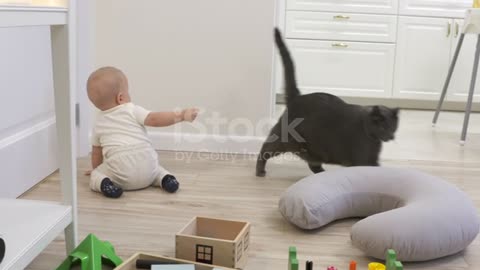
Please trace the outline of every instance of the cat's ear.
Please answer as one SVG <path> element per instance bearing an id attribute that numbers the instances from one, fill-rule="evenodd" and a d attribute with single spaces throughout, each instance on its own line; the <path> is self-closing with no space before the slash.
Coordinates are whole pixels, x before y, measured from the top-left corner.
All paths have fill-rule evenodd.
<path id="1" fill-rule="evenodd" d="M 401 108 L 396 107 L 398 108 L 394 108 L 393 107 L 392 112 L 395 117 L 399 117 L 398 116 L 400 109 Z"/>
<path id="2" fill-rule="evenodd" d="M 371 111 L 370 114 L 371 119 L 375 122 L 380 122 L 384 120 L 385 118 L 381 111 L 379 106 L 373 106 Z"/>

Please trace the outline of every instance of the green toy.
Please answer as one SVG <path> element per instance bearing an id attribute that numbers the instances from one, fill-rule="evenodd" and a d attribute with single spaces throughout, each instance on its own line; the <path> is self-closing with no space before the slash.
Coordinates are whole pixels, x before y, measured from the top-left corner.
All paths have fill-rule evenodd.
<path id="1" fill-rule="evenodd" d="M 389 249 L 387 252 L 386 257 L 386 270 L 403 270 L 403 266 L 401 262 L 396 260 L 396 253 L 393 249 Z"/>
<path id="2" fill-rule="evenodd" d="M 73 265 L 80 263 L 81 267 L 81 270 L 101 270 L 103 263 L 114 267 L 118 266 L 122 263 L 122 259 L 115 254 L 115 250 L 111 243 L 104 241 L 100 241 L 94 234 L 89 234 L 82 242 L 67 258 L 56 270 L 70 270 Z"/>
<path id="3" fill-rule="evenodd" d="M 395 270 L 403 270 L 403 266 L 401 262 L 397 260 L 396 252 L 392 249 L 388 249 L 386 253 L 386 260 L 385 265 L 380 263 L 371 263 L 368 265 L 370 270 L 371 269 Z M 299 263 L 297 257 L 297 251 L 296 247 L 292 246 L 289 249 L 288 270 L 299 270 Z M 355 261 L 350 261 L 350 269 L 355 270 L 357 265 Z M 337 269 L 332 266 L 328 269 Z"/>
<path id="4" fill-rule="evenodd" d="M 299 263 L 297 257 L 297 252 L 296 247 L 289 247 L 289 263 L 288 261 L 289 266 L 288 270 L 298 270 L 299 268 Z"/>

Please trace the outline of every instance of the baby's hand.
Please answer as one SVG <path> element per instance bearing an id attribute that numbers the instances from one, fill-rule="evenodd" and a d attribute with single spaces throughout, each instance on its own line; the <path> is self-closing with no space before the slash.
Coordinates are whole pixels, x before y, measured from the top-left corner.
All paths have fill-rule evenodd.
<path id="1" fill-rule="evenodd" d="M 183 110 L 183 117 L 184 121 L 193 122 L 196 118 L 198 116 L 199 110 L 196 108 L 191 108 Z"/>

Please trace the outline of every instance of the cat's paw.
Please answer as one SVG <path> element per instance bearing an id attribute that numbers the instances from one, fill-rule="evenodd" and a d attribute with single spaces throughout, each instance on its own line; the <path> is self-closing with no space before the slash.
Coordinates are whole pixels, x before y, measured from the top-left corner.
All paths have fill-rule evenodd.
<path id="1" fill-rule="evenodd" d="M 256 174 L 257 177 L 265 177 L 266 175 L 266 171 L 264 170 L 260 170 L 262 171 L 257 171 Z"/>

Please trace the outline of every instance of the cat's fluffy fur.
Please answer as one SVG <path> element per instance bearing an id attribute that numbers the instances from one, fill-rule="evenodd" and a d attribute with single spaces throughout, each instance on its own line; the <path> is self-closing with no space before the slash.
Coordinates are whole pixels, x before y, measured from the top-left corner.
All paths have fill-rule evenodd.
<path id="1" fill-rule="evenodd" d="M 275 29 L 275 40 L 284 65 L 285 89 L 287 108 L 276 125 L 272 129 L 269 136 L 263 145 L 257 161 L 256 171 L 257 177 L 266 175 L 265 167 L 268 159 L 280 154 L 290 152 L 297 155 L 307 162 L 310 168 L 315 174 L 323 171 L 322 164 L 326 163 L 347 166 L 378 166 L 379 155 L 381 151 L 382 143 L 393 139 L 398 126 L 398 108 L 393 109 L 383 106 L 361 106 L 347 103 L 333 95 L 325 93 L 317 93 L 302 95 L 297 87 L 294 63 L 278 29 Z"/>

